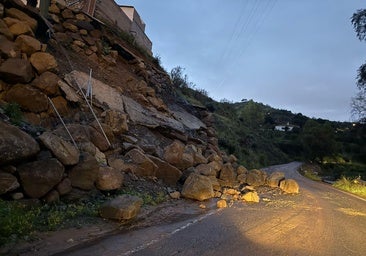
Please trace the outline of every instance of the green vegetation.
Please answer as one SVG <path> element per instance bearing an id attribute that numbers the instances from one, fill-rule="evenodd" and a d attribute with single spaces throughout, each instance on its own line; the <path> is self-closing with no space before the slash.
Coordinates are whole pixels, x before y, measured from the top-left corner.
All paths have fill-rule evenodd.
<path id="1" fill-rule="evenodd" d="M 319 177 L 319 173 L 321 173 L 321 169 L 319 165 L 309 164 L 304 164 L 300 167 L 299 171 L 302 175 L 312 180 L 316 181 L 320 181 L 322 180 L 320 176 Z"/>
<path id="2" fill-rule="evenodd" d="M 23 115 L 20 107 L 19 104 L 11 102 L 12 103 L 7 103 L 4 107 L 4 112 L 9 118 L 12 124 L 16 125 L 20 125 L 22 121 L 23 117 Z"/>
<path id="3" fill-rule="evenodd" d="M 366 122 L 366 63 L 359 67 L 357 77 L 357 86 L 359 91 L 356 95 L 352 100 L 352 112 L 353 116 L 359 120 L 364 123 Z M 357 36 L 360 41 L 366 42 L 366 9 L 360 9 L 352 15 L 351 21 L 354 27 Z"/>
<path id="4" fill-rule="evenodd" d="M 97 216 L 98 207 L 100 206 L 101 201 L 90 201 L 80 202 L 73 204 L 66 204 L 61 202 L 56 204 L 48 205 L 49 204 L 28 206 L 24 203 L 15 201 L 6 201 L 0 200 L 0 245 L 17 241 L 19 239 L 27 239 L 31 238 L 32 234 L 37 231 L 46 231 L 55 230 L 63 227 L 72 226 L 81 226 L 85 221 L 85 217 L 93 217 Z"/>
<path id="5" fill-rule="evenodd" d="M 98 211 L 102 203 L 119 195 L 126 194 L 135 195 L 143 199 L 144 205 L 156 205 L 167 200 L 166 194 L 163 190 L 149 191 L 139 190 L 133 187 L 124 187 L 124 188 L 105 195 L 99 194 L 91 198 L 73 203 L 58 202 L 53 204 L 34 204 L 30 205 L 25 202 L 14 201 L 4 201 L 0 199 L 0 246 L 9 243 L 13 243 L 21 239 L 31 239 L 33 234 L 37 231 L 51 231 L 69 227 L 80 227 L 85 224 L 95 222 L 98 215 Z"/>
<path id="6" fill-rule="evenodd" d="M 264 104 L 244 99 L 240 102 L 231 102 L 225 99 L 218 102 L 210 98 L 205 90 L 198 89 L 195 84 L 189 81 L 188 77 L 184 72 L 184 68 L 176 67 L 171 70 L 170 74 L 177 96 L 181 98 L 181 102 L 188 102 L 193 105 L 205 108 L 214 115 L 214 125 L 217 131 L 220 148 L 229 154 L 233 154 L 238 158 L 239 162 L 248 168 L 259 168 L 265 166 L 283 163 L 296 160 L 305 162 L 309 161 L 319 164 L 324 170 L 319 172 L 318 176 L 329 176 L 333 179 L 338 179 L 343 175 L 359 175 L 366 180 L 366 132 L 366 125 L 362 123 L 334 122 L 320 119 L 312 119 L 304 116 L 300 113 L 294 114 L 289 111 L 276 109 Z M 284 126 L 284 131 L 279 131 L 274 128 L 279 125 Z M 311 178 L 318 179 L 316 176 Z"/>
<path id="7" fill-rule="evenodd" d="M 366 198 L 366 184 L 361 182 L 359 178 L 353 178 L 345 177 L 343 176 L 342 178 L 336 181 L 333 185 L 335 187 L 348 192 L 358 195 L 362 197 Z"/>

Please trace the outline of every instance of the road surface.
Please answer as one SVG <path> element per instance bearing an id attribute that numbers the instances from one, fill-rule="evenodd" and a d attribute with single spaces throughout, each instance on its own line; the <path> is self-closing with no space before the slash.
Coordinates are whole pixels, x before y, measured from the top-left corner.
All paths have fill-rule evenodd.
<path id="1" fill-rule="evenodd" d="M 300 195 L 280 195 L 271 201 L 263 200 L 258 204 L 236 203 L 231 207 L 220 210 L 215 209 L 209 210 L 205 214 L 195 218 L 167 225 L 162 225 L 109 236 L 98 241 L 74 248 L 58 255 L 102 255 L 106 256 L 125 255 L 145 256 L 164 255 L 216 255 L 225 256 L 234 255 L 333 255 L 366 255 L 366 201 L 335 189 L 328 185 L 311 181 L 299 175 L 296 171 L 300 164 L 296 162 L 273 167 L 269 170 L 281 170 L 286 173 L 286 177 L 296 179 L 300 186 Z"/>

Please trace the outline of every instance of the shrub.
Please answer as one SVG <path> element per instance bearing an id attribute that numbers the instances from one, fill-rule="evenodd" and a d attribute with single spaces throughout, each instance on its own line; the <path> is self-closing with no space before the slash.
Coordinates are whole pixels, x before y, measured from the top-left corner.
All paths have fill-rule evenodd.
<path id="1" fill-rule="evenodd" d="M 360 196 L 366 198 L 366 186 L 365 184 L 361 182 L 359 178 L 352 178 L 343 176 L 333 184 L 333 186 L 340 189 Z"/>
<path id="2" fill-rule="evenodd" d="M 20 108 L 19 104 L 12 102 L 5 105 L 4 110 L 5 114 L 9 117 L 11 122 L 15 125 L 20 125 L 21 122 L 23 117 L 22 114 L 21 108 Z"/>

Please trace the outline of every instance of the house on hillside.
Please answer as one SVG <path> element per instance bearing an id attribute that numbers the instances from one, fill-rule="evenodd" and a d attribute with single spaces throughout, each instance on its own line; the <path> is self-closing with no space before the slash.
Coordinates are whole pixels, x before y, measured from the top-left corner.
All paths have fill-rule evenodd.
<path id="1" fill-rule="evenodd" d="M 141 18 L 136 9 L 132 6 L 119 5 L 113 0 L 105 0 L 101 1 L 95 0 L 58 0 L 56 1 L 71 8 L 81 9 L 85 13 L 103 22 L 110 24 L 116 25 L 120 29 L 128 33 L 134 37 L 136 43 L 144 49 L 152 56 L 152 42 L 145 33 L 145 29 L 146 25 Z M 26 4 L 27 0 L 21 0 Z"/>
<path id="2" fill-rule="evenodd" d="M 287 124 L 283 125 L 276 125 L 274 129 L 274 130 L 286 132 L 290 132 L 294 130 L 293 129 L 297 126 L 291 125 L 290 126 L 289 121 Z"/>

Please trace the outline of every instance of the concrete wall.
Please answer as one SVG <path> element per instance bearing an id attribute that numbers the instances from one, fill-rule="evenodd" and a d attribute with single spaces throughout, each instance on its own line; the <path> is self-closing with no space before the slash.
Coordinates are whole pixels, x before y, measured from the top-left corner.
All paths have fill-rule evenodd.
<path id="1" fill-rule="evenodd" d="M 114 0 L 103 0 L 101 1 L 97 1 L 97 4 L 94 15 L 96 18 L 114 25 L 126 32 L 129 32 L 132 22 L 129 18 L 120 8 L 115 2 Z"/>
<path id="2" fill-rule="evenodd" d="M 152 43 L 145 33 L 145 24 L 133 6 L 120 6 L 116 4 L 114 0 L 86 0 L 83 10 L 85 12 L 92 16 L 93 16 L 102 21 L 115 26 L 124 31 L 131 34 L 135 38 L 135 42 L 143 48 L 150 54 L 152 54 Z M 56 0 L 62 4 L 66 4 L 64 0 Z M 26 0 L 22 0 L 23 1 L 26 5 Z"/>
<path id="3" fill-rule="evenodd" d="M 143 47 L 151 54 L 153 53 L 151 51 L 152 47 L 152 43 L 145 33 L 145 24 L 139 15 L 134 7 L 130 6 L 119 6 L 122 10 L 129 18 L 132 21 L 131 26 L 129 32 L 135 37 L 136 43 Z"/>

